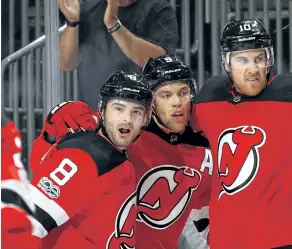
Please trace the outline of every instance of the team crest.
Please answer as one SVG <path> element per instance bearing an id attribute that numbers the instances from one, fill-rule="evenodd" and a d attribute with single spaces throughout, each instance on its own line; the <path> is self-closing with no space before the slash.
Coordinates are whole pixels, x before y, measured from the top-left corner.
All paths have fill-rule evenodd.
<path id="1" fill-rule="evenodd" d="M 135 226 L 136 212 L 136 193 L 133 193 L 124 203 L 120 209 L 116 218 L 115 229 L 115 230 L 112 234 L 108 240 L 107 244 L 106 249 L 134 249 L 135 247 L 135 228 L 133 225 Z"/>
<path id="2" fill-rule="evenodd" d="M 219 195 L 219 199 L 225 193 L 229 195 L 233 195 L 245 189 L 253 180 L 258 172 L 260 160 L 259 152 L 259 148 L 263 146 L 266 140 L 266 134 L 263 129 L 255 126 L 239 126 L 241 127 L 231 128 L 223 131 L 219 137 L 218 142 L 218 174 L 221 184 L 222 189 Z"/>
<path id="3" fill-rule="evenodd" d="M 192 193 L 199 185 L 202 177 L 199 171 L 185 166 L 183 167 L 178 167 L 170 165 L 162 165 L 164 166 L 157 167 L 147 172 L 141 179 L 137 187 L 137 195 L 138 221 L 142 222 L 151 227 L 157 229 L 165 229 L 176 221 L 180 217 L 187 205 L 192 195 Z"/>

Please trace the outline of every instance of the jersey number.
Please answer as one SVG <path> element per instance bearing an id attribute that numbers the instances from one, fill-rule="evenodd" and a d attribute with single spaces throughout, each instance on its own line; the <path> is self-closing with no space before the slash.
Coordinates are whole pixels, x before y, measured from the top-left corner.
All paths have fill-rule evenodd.
<path id="1" fill-rule="evenodd" d="M 171 57 L 165 57 L 165 61 L 168 62 L 172 62 L 173 61 Z"/>
<path id="2" fill-rule="evenodd" d="M 137 81 L 137 77 L 134 75 L 129 75 L 129 78 L 134 81 Z"/>
<path id="3" fill-rule="evenodd" d="M 248 24 L 240 25 L 240 32 L 244 31 L 248 31 L 251 30 L 251 25 L 247 23 Z"/>
<path id="4" fill-rule="evenodd" d="M 66 184 L 77 171 L 78 169 L 77 165 L 73 163 L 70 159 L 67 158 L 66 157 L 54 171 L 50 173 L 50 178 L 54 180 L 59 186 L 62 186 Z M 60 178 L 60 174 L 63 176 L 61 180 Z M 66 171 L 65 166 L 67 166 L 67 170 Z M 69 167 L 70 169 L 71 170 L 67 171 Z"/>

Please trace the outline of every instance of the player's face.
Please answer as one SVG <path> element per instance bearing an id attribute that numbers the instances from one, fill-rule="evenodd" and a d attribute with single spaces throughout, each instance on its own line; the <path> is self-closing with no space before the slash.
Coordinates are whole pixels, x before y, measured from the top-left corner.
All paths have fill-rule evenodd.
<path id="1" fill-rule="evenodd" d="M 160 119 L 165 126 L 172 131 L 177 132 L 183 132 L 188 122 L 190 113 L 191 103 L 191 98 L 189 85 L 184 82 L 178 82 L 171 83 L 160 87 L 155 90 L 155 99 L 154 106 L 157 114 Z"/>
<path id="2" fill-rule="evenodd" d="M 118 99 L 108 101 L 105 111 L 102 112 L 102 116 L 104 121 L 104 125 L 109 137 L 114 144 L 121 149 L 125 149 L 139 134 L 141 130 L 141 128 L 145 125 L 147 117 L 146 113 L 146 109 L 143 105 L 136 103 Z"/>
<path id="3" fill-rule="evenodd" d="M 242 51 L 236 52 L 232 52 L 230 60 L 230 71 L 232 76 L 233 82 L 237 91 L 246 95 L 251 96 L 256 96 L 265 88 L 266 84 L 266 76 L 268 72 L 269 68 L 267 68 L 266 64 L 266 55 L 264 49 L 255 49 L 253 50 Z"/>

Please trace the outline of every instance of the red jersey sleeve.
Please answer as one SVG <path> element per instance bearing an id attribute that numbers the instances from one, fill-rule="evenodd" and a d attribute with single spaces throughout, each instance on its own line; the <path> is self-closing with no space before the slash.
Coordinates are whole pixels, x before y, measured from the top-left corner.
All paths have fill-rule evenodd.
<path id="1" fill-rule="evenodd" d="M 21 161 L 21 155 L 22 149 L 21 136 L 19 131 L 15 127 L 14 123 L 10 121 L 5 126 L 1 128 L 1 165 L 4 165 L 1 168 L 1 180 L 10 180 L 12 179 L 24 182 L 24 183 L 28 183 L 27 174 Z"/>
<path id="2" fill-rule="evenodd" d="M 31 183 L 30 194 L 31 199 L 35 204 L 37 208 L 35 217 L 42 226 L 42 238 L 52 229 L 63 224 L 88 204 L 94 197 L 91 193 L 98 176 L 97 166 L 90 155 L 79 149 L 70 149 L 57 150 L 42 163 L 41 167 L 36 171 Z"/>
<path id="3" fill-rule="evenodd" d="M 32 216 L 35 210 L 35 207 L 28 197 L 29 193 L 28 183 L 29 183 L 26 172 L 20 159 L 21 157 L 21 139 L 20 132 L 15 127 L 14 122 L 8 121 L 1 129 L 2 136 L 1 139 L 1 192 L 1 227 L 2 247 L 11 249 L 24 248 L 28 248 L 35 249 L 40 247 L 40 239 L 34 235 L 36 228 L 33 216 Z"/>
<path id="4" fill-rule="evenodd" d="M 2 204 L 1 211 L 2 220 L 1 218 L 1 228 L 2 248 L 16 249 L 20 248 L 29 249 L 35 249 L 40 248 L 41 243 L 41 239 L 35 235 L 36 229 L 39 229 L 35 225 L 34 218 L 27 213 L 27 212 L 20 208 L 14 205 L 10 204 Z"/>
<path id="5" fill-rule="evenodd" d="M 30 169 L 31 169 L 33 173 L 38 170 L 38 169 L 41 164 L 41 163 L 47 152 L 49 152 L 52 146 L 52 144 L 48 143 L 44 138 L 43 132 L 33 143 L 31 151 L 31 154 L 29 159 L 30 163 Z"/>

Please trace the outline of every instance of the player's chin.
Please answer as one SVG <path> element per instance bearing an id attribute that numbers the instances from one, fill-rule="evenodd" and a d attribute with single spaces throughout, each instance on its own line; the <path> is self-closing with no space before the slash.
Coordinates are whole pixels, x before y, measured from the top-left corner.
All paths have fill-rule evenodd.
<path id="1" fill-rule="evenodd" d="M 132 142 L 122 141 L 118 140 L 120 141 L 115 142 L 115 144 L 117 147 L 124 148 L 128 147 L 131 143 Z"/>
<path id="2" fill-rule="evenodd" d="M 177 133 L 183 132 L 185 130 L 187 123 L 187 121 L 183 122 L 175 122 L 175 121 L 171 123 L 168 128 L 173 131 Z"/>
<path id="3" fill-rule="evenodd" d="M 256 96 L 261 93 L 261 91 L 265 88 L 266 84 L 263 84 L 259 82 L 258 83 L 246 84 L 246 86 L 244 90 L 242 92 L 246 95 L 251 96 L 253 96 L 251 97 Z"/>
<path id="4" fill-rule="evenodd" d="M 129 146 L 134 140 L 135 138 L 132 134 L 128 134 L 130 135 L 126 137 L 125 136 L 121 137 L 118 137 L 115 142 L 115 144 L 119 147 L 125 147 Z"/>

